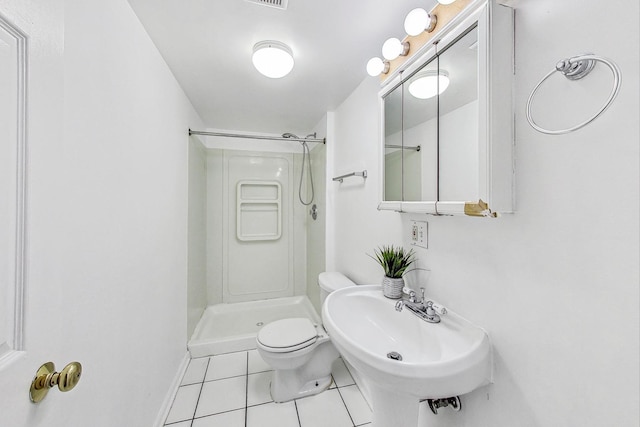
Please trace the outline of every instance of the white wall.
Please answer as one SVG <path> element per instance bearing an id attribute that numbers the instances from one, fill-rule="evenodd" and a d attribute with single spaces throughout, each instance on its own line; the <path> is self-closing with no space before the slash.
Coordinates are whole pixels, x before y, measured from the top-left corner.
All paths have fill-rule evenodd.
<path id="1" fill-rule="evenodd" d="M 341 271 L 356 283 L 373 283 L 381 282 L 381 277 L 374 261 L 366 255 L 373 254 L 373 249 L 382 244 L 402 244 L 402 223 L 400 215 L 393 212 L 377 212 L 380 173 L 378 169 L 379 155 L 379 111 L 377 95 L 379 88 L 378 79 L 365 79 L 343 104 L 334 113 L 328 114 L 327 177 L 328 190 L 327 195 L 327 271 Z M 345 179 L 343 183 L 330 181 L 333 177 L 367 169 L 368 178 L 354 177 Z"/>
<path id="2" fill-rule="evenodd" d="M 126 1 L 109 2 L 79 0 L 65 2 L 65 141 L 59 155 L 48 159 L 48 167 L 62 176 L 61 185 L 55 189 L 59 197 L 52 209 L 60 211 L 60 224 L 52 225 L 54 242 L 68 242 L 59 251 L 61 265 L 70 264 L 64 271 L 64 285 L 79 296 L 79 303 L 66 319 L 70 325 L 66 332 L 85 344 L 86 349 L 73 356 L 86 363 L 86 374 L 83 379 L 94 392 L 83 394 L 79 403 L 83 410 L 72 415 L 67 425 L 81 424 L 90 413 L 93 425 L 145 425 L 155 418 L 185 351 L 186 309 L 188 194 L 188 128 L 202 126 L 196 113 Z M 96 413 L 110 414 L 108 419 L 95 418 Z M 112 366 L 119 375 L 104 375 Z M 123 387 L 123 378 L 135 379 Z M 86 341 L 87 333 L 94 338 Z M 86 319 L 84 324 L 75 319 Z"/>
<path id="3" fill-rule="evenodd" d="M 379 282 L 382 272 L 365 254 L 381 243 L 408 243 L 409 219 L 429 220 L 429 250 L 419 250 L 420 265 L 432 269 L 426 294 L 489 330 L 495 350 L 495 384 L 463 397 L 463 412 L 434 416 L 425 412 L 424 421 L 430 426 L 610 426 L 636 427 L 640 420 L 638 405 L 639 395 L 639 127 L 638 123 L 639 41 L 638 3 L 634 0 L 618 1 L 608 6 L 604 14 L 600 1 L 512 1 L 516 8 L 516 146 L 517 212 L 495 220 L 411 215 L 376 211 L 377 120 L 376 93 L 379 88 L 375 79 L 367 79 L 335 113 L 336 141 L 330 167 L 341 172 L 366 167 L 371 175 L 364 186 L 355 182 L 347 189 L 336 185 L 328 192 L 333 205 L 329 243 L 333 266 L 361 282 Z M 587 127 L 569 135 L 553 137 L 534 132 L 523 115 L 529 92 L 559 59 L 589 50 L 617 61 L 623 73 L 623 89 L 609 111 Z M 603 70 L 574 86 L 566 81 L 564 89 L 544 96 L 540 102 L 552 109 L 590 85 L 611 84 Z M 574 115 L 565 111 L 564 120 L 574 121 L 595 105 L 586 105 Z M 585 22 L 598 22 L 600 31 Z"/>
<path id="4" fill-rule="evenodd" d="M 28 144 L 29 150 L 28 257 L 25 351 L 23 360 L 2 373 L 0 424 L 15 426 L 81 426 L 152 425 L 186 351 L 186 319 L 188 172 L 188 128 L 201 126 L 198 117 L 126 1 L 38 0 L 29 2 L 0 0 L 0 11 L 19 24 L 30 35 Z M 73 359 L 82 363 L 84 368 L 80 384 L 68 394 L 53 389 L 44 401 L 35 406 L 28 401 L 27 387 L 39 365 L 50 360 L 60 369 Z M 19 376 L 11 373 L 20 363 L 26 366 Z"/>

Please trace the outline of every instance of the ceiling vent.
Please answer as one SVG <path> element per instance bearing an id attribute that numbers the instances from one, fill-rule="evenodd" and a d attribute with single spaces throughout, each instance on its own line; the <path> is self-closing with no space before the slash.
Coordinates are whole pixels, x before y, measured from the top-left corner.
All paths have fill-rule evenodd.
<path id="1" fill-rule="evenodd" d="M 245 0 L 248 1 L 248 2 L 279 9 L 286 10 L 288 4 L 288 0 Z"/>

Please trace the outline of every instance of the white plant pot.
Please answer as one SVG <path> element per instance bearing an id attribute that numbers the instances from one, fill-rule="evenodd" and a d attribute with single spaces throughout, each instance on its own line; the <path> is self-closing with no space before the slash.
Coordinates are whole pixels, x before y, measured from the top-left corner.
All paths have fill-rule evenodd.
<path id="1" fill-rule="evenodd" d="M 383 295 L 388 298 L 393 299 L 398 299 L 402 297 L 402 290 L 404 287 L 404 278 L 392 278 L 384 276 L 382 283 L 382 287 Z"/>

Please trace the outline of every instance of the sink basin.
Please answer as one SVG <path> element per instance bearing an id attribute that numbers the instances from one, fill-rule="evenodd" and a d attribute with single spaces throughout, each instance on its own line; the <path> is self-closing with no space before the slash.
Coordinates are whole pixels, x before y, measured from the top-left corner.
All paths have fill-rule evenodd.
<path id="1" fill-rule="evenodd" d="M 483 330 L 450 311 L 442 319 L 440 323 L 428 323 L 406 310 L 399 312 L 394 309 L 395 301 L 384 297 L 380 286 L 355 286 L 334 291 L 326 298 L 322 313 L 323 323 L 338 351 L 361 375 L 370 388 L 374 417 L 374 426 L 403 426 L 412 427 L 417 425 L 419 400 L 452 397 L 467 393 L 491 381 L 491 349 L 488 335 Z M 398 413 L 405 415 L 406 421 L 398 420 Z M 399 354 L 403 360 L 397 360 Z"/>

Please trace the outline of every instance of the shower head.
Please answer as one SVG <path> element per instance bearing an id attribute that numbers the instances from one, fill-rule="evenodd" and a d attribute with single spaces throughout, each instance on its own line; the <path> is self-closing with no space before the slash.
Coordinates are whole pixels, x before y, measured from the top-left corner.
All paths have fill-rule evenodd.
<path id="1" fill-rule="evenodd" d="M 281 135 L 283 136 L 281 137 L 285 138 L 289 138 L 300 139 L 298 136 L 292 133 L 285 133 Z"/>

